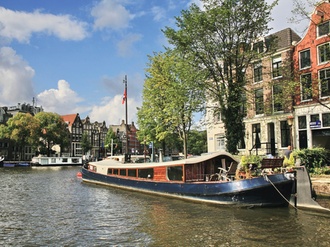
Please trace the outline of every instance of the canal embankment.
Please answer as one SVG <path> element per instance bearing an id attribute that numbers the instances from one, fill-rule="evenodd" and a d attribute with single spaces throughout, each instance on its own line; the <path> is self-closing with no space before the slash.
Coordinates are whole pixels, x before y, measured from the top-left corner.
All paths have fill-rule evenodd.
<path id="1" fill-rule="evenodd" d="M 325 197 L 329 197 L 330 199 L 330 175 L 321 175 L 317 176 L 312 176 L 311 179 L 313 189 L 315 192 L 317 196 Z"/>

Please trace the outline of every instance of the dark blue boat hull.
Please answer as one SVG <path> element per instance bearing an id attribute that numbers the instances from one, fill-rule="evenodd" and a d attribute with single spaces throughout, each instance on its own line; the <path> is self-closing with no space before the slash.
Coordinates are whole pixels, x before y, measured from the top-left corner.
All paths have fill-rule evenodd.
<path id="1" fill-rule="evenodd" d="M 88 182 L 116 187 L 132 190 L 180 198 L 190 200 L 211 203 L 244 206 L 277 207 L 283 207 L 288 206 L 291 194 L 293 189 L 294 181 L 288 178 L 283 174 L 270 175 L 267 177 L 269 181 L 263 177 L 250 179 L 238 180 L 230 182 L 213 182 L 193 183 L 171 182 L 155 182 L 155 181 L 128 179 L 115 176 L 109 176 L 96 173 L 83 168 L 82 171 L 82 175 L 83 181 Z"/>

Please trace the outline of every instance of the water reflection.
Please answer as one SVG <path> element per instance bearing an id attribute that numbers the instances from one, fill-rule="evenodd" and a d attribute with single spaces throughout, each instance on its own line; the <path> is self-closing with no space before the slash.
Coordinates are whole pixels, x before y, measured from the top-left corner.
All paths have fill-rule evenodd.
<path id="1" fill-rule="evenodd" d="M 0 177 L 1 185 L 0 196 L 3 200 L 0 204 L 0 246 L 7 246 L 180 246 L 327 246 L 330 239 L 330 218 L 329 214 L 304 211 L 296 211 L 291 208 L 269 209 L 250 209 L 228 208 L 188 202 L 88 184 L 83 183 L 75 177 L 79 167 L 70 168 L 4 169 L 0 170 Z"/>

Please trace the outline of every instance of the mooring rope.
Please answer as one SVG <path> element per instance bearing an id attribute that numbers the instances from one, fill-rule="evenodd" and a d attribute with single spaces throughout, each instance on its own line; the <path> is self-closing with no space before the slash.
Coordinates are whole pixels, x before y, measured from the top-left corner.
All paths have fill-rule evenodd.
<path id="1" fill-rule="evenodd" d="M 267 174 L 264 174 L 264 176 L 266 180 L 266 181 L 270 182 L 270 183 L 280 195 L 287 203 L 288 201 L 289 206 L 290 205 L 297 210 L 298 210 L 298 208 L 291 204 L 289 200 L 287 200 L 284 196 L 278 189 L 272 181 L 268 178 Z"/>

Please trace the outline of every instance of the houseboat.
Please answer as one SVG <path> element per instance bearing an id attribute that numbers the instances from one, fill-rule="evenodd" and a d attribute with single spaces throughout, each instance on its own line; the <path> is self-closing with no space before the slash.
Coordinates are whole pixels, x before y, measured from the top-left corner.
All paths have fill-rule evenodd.
<path id="1" fill-rule="evenodd" d="M 79 166 L 83 164 L 82 157 L 53 157 L 39 156 L 37 157 L 33 157 L 31 161 L 31 165 L 34 166 Z"/>
<path id="2" fill-rule="evenodd" d="M 294 191 L 295 185 L 294 172 L 272 172 L 260 171 L 260 175 L 248 177 L 242 173 L 240 175 L 239 160 L 227 152 L 222 151 L 191 158 L 166 162 L 134 163 L 126 163 L 113 159 L 107 159 L 96 162 L 89 162 L 83 166 L 81 174 L 83 182 L 104 185 L 136 191 L 200 202 L 216 204 L 244 206 L 273 207 L 285 207 L 289 205 L 291 195 Z"/>

